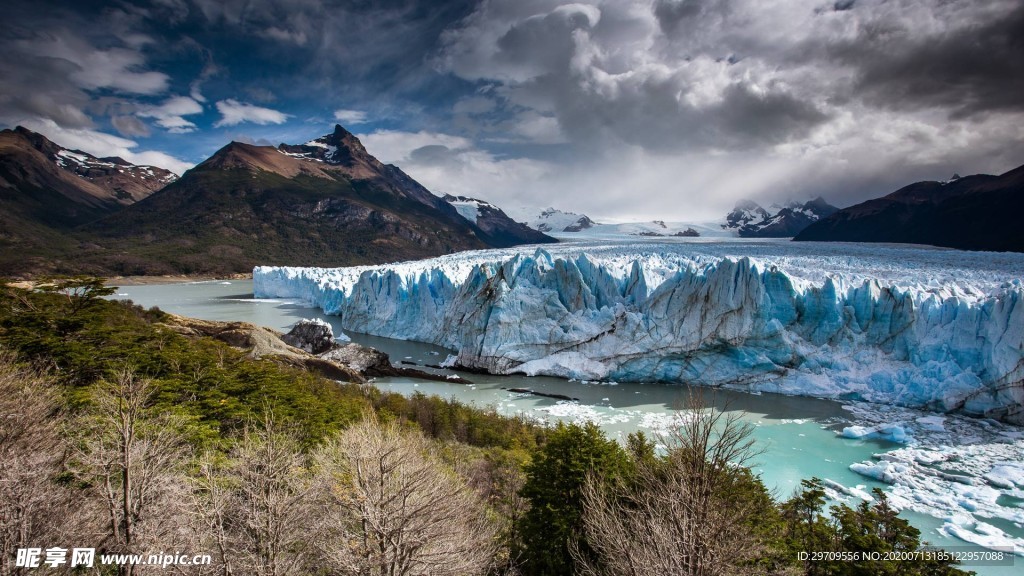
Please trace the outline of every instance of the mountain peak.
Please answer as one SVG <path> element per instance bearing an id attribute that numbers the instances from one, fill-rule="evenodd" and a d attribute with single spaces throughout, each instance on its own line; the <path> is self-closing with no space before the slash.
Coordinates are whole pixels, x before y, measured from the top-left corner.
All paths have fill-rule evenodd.
<path id="1" fill-rule="evenodd" d="M 287 155 L 297 159 L 318 162 L 333 166 L 344 168 L 349 175 L 358 178 L 370 178 L 381 173 L 385 169 L 384 165 L 368 153 L 358 138 L 339 124 L 336 124 L 332 133 L 326 134 L 300 145 L 279 144 L 278 150 Z"/>
<path id="2" fill-rule="evenodd" d="M 353 136 L 353 134 L 346 129 L 340 124 L 336 124 L 334 128 L 333 137 L 338 139 L 342 139 L 349 136 Z"/>
<path id="3" fill-rule="evenodd" d="M 22 139 L 27 142 L 30 146 L 49 157 L 52 161 L 59 151 L 63 150 L 63 148 L 50 140 L 45 136 L 19 125 L 12 130 L 5 130 L 4 132 L 11 134 Z"/>

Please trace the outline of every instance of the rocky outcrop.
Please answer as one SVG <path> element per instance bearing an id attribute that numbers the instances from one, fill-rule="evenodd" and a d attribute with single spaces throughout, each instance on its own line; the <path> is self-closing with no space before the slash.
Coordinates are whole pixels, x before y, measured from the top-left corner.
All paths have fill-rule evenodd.
<path id="1" fill-rule="evenodd" d="M 164 324 L 174 332 L 189 337 L 210 337 L 245 351 L 253 358 L 266 358 L 288 365 L 316 372 L 329 379 L 365 384 L 371 377 L 396 376 L 451 382 L 470 383 L 465 379 L 431 373 L 420 370 L 393 366 L 387 354 L 373 348 L 353 343 L 340 344 L 335 340 L 331 326 L 320 319 L 303 319 L 296 323 L 288 334 L 246 322 L 223 322 L 204 320 L 168 314 Z"/>
<path id="2" fill-rule="evenodd" d="M 313 371 L 331 379 L 362 383 L 367 381 L 367 375 L 360 370 L 349 366 L 345 363 L 319 357 L 305 350 L 288 344 L 284 339 L 285 335 L 275 330 L 245 322 L 222 322 L 203 320 L 169 314 L 165 324 L 173 331 L 189 337 L 210 337 L 247 352 L 251 357 L 272 359 L 281 363 Z"/>
<path id="3" fill-rule="evenodd" d="M 336 342 L 331 325 L 321 319 L 302 319 L 297 322 L 288 333 L 281 337 L 286 344 L 316 355 L 322 354 L 331 350 L 336 346 Z"/>

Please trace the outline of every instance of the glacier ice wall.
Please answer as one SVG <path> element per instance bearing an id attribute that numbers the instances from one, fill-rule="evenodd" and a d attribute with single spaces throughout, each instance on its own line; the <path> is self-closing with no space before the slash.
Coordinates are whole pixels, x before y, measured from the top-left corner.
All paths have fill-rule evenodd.
<path id="1" fill-rule="evenodd" d="M 458 364 L 499 374 L 520 373 L 592 380 L 681 382 L 813 396 L 858 399 L 993 417 L 1019 423 L 1024 421 L 1024 292 L 1020 279 L 988 282 L 984 290 L 951 283 L 925 289 L 873 276 L 871 267 L 859 274 L 802 269 L 785 259 L 711 256 L 669 258 L 659 253 L 606 253 L 598 257 L 581 250 L 564 250 L 560 256 L 539 249 L 533 254 L 488 251 L 386 267 L 337 269 L 258 267 L 253 271 L 256 297 L 299 297 L 340 318 L 345 329 L 388 337 L 428 342 L 456 349 Z M 912 260 L 895 265 L 915 268 Z M 917 271 L 927 280 L 927 268 Z"/>

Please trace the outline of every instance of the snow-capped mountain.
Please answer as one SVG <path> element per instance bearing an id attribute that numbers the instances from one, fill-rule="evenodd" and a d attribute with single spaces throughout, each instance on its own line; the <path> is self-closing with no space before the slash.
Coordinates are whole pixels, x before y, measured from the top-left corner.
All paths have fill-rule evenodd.
<path id="1" fill-rule="evenodd" d="M 741 200 L 727 216 L 722 228 L 735 231 L 740 237 L 782 238 L 795 236 L 811 224 L 836 212 L 838 208 L 828 204 L 822 197 L 804 203 L 790 202 L 784 205 L 773 205 L 766 209 L 751 200 Z"/>
<path id="2" fill-rule="evenodd" d="M 41 188 L 55 191 L 71 201 L 112 211 L 143 199 L 177 179 L 177 175 L 163 168 L 133 164 L 118 157 L 99 158 L 85 152 L 62 147 L 41 135 L 18 125 L 15 129 L 0 131 L 0 187 L 22 190 Z"/>
<path id="3" fill-rule="evenodd" d="M 54 160 L 58 166 L 113 192 L 116 201 L 127 204 L 137 202 L 178 179 L 177 175 L 165 169 L 153 166 L 132 164 L 118 157 L 109 157 L 99 158 L 78 150 L 61 149 L 55 155 Z"/>
<path id="4" fill-rule="evenodd" d="M 672 222 L 657 220 L 642 222 L 630 222 L 614 224 L 596 222 L 586 215 L 563 211 L 553 208 L 547 208 L 529 221 L 528 225 L 533 229 L 552 234 L 563 240 L 580 240 L 592 238 L 612 239 L 632 236 L 639 237 L 724 237 L 735 236 L 734 232 L 723 229 L 714 223 Z"/>
<path id="5" fill-rule="evenodd" d="M 429 342 L 457 350 L 457 364 L 501 374 L 520 373 L 604 381 L 681 382 L 804 395 L 882 402 L 1024 422 L 1024 306 L 1024 291 L 1018 278 L 1024 255 L 964 259 L 959 252 L 877 245 L 832 247 L 820 244 L 707 242 L 682 244 L 574 242 L 528 252 L 513 249 L 473 252 L 395 265 L 336 269 L 260 267 L 254 271 L 255 296 L 301 298 L 343 318 L 344 328 L 387 337 Z"/>
<path id="6" fill-rule="evenodd" d="M 446 194 L 442 199 L 454 207 L 462 217 L 471 222 L 481 229 L 493 245 L 503 246 L 524 243 L 549 243 L 557 241 L 542 232 L 531 228 L 510 218 L 502 209 L 488 202 L 476 198 Z"/>
<path id="7" fill-rule="evenodd" d="M 532 219 L 528 224 L 533 229 L 543 232 L 579 232 L 591 228 L 598 224 L 587 216 L 570 212 L 565 212 L 549 207 L 541 212 L 538 216 Z"/>
<path id="8" fill-rule="evenodd" d="M 368 153 L 358 138 L 337 124 L 333 132 L 299 145 L 280 144 L 277 149 L 283 154 L 299 160 L 325 164 L 327 168 L 344 172 L 348 177 L 368 179 L 385 175 L 398 168 L 391 165 L 385 165 Z"/>
<path id="9" fill-rule="evenodd" d="M 755 202 L 748 200 L 742 200 L 737 202 L 734 208 L 726 217 L 726 221 L 722 228 L 738 230 L 741 227 L 766 220 L 771 217 L 770 213 Z"/>

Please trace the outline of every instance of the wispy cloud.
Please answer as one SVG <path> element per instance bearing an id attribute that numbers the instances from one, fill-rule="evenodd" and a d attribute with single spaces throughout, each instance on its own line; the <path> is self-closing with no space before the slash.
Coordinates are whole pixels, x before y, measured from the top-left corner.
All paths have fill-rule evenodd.
<path id="1" fill-rule="evenodd" d="M 216 107 L 223 117 L 213 125 L 217 127 L 232 126 L 245 122 L 262 125 L 273 124 L 281 124 L 287 121 L 290 115 L 271 109 L 237 101 L 232 98 L 216 102 Z"/>
<path id="2" fill-rule="evenodd" d="M 348 124 L 361 124 L 367 122 L 367 114 L 362 111 L 347 109 L 339 109 L 334 111 L 334 120 Z"/>
<path id="3" fill-rule="evenodd" d="M 175 96 L 156 106 L 146 106 L 136 114 L 145 118 L 154 118 L 157 125 L 172 133 L 188 133 L 197 129 L 196 124 L 184 118 L 183 116 L 200 114 L 204 111 L 201 104 L 191 97 L 185 96 Z"/>

